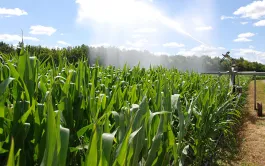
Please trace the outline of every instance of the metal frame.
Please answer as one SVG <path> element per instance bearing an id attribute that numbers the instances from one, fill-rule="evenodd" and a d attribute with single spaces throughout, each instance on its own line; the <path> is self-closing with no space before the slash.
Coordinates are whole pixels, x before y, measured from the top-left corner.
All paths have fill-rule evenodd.
<path id="1" fill-rule="evenodd" d="M 235 59 L 231 58 L 229 55 L 230 52 L 228 52 L 224 55 L 225 54 L 221 54 L 224 56 L 221 61 L 222 63 L 226 57 L 227 58 L 232 62 L 231 69 L 230 71 L 224 72 L 206 72 L 201 74 L 213 74 L 221 76 L 222 75 L 231 75 L 230 80 L 230 86 L 234 87 L 233 88 L 233 93 L 235 93 L 236 83 L 235 84 L 236 76 L 239 75 L 250 75 L 254 76 L 254 109 L 257 110 L 256 101 L 256 76 L 265 76 L 265 72 L 248 71 L 241 71 L 241 72 L 236 70 L 237 67 L 235 63 Z"/>

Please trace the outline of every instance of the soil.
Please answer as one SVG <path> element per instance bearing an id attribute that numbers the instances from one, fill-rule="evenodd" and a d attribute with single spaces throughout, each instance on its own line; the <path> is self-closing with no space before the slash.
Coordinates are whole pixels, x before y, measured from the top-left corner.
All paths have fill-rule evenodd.
<path id="1" fill-rule="evenodd" d="M 231 165 L 254 166 L 265 166 L 265 113 L 265 109 L 263 109 L 263 115 L 264 116 L 260 117 L 257 116 L 257 112 L 254 108 L 254 82 L 252 81 L 249 86 L 248 95 L 248 101 L 246 105 L 245 106 L 245 110 L 244 114 L 243 123 L 238 134 L 239 148 L 239 153 L 236 158 L 236 159 Z M 263 108 L 265 108 L 265 81 L 263 80 L 257 80 L 257 103 L 263 103 Z"/>

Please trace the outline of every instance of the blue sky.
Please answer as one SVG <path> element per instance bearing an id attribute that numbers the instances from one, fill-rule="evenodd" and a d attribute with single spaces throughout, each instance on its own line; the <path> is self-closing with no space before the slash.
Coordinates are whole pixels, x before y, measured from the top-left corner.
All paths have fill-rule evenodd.
<path id="1" fill-rule="evenodd" d="M 265 62 L 265 0 L 256 1 L 250 0 L 58 0 L 54 1 L 50 0 L 41 1 L 27 0 L 2 0 L 0 6 L 0 40 L 4 41 L 11 44 L 17 44 L 20 40 L 21 28 L 24 32 L 25 43 L 35 45 L 40 45 L 50 47 L 62 47 L 73 46 L 83 44 L 95 46 L 115 46 L 121 49 L 128 49 L 147 50 L 158 55 L 163 54 L 181 54 L 186 56 L 207 54 L 211 56 L 219 56 L 229 50 L 233 57 L 243 57 L 251 61 Z"/>

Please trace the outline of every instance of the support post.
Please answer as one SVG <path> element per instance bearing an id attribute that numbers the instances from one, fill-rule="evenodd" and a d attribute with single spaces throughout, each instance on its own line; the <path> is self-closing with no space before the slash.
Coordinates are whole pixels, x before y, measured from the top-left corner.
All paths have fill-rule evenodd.
<path id="1" fill-rule="evenodd" d="M 257 110 L 256 103 L 256 75 L 254 75 L 254 109 Z"/>
<path id="2" fill-rule="evenodd" d="M 235 83 L 236 79 L 236 76 L 233 72 L 233 93 L 237 92 L 236 91 L 236 81 Z"/>
<path id="3" fill-rule="evenodd" d="M 232 92 L 235 93 L 235 87 L 236 89 L 235 85 L 236 81 L 235 83 L 236 77 L 235 79 L 236 75 L 236 74 L 233 67 L 230 69 L 232 69 L 231 72 L 231 80 L 232 88 Z"/>

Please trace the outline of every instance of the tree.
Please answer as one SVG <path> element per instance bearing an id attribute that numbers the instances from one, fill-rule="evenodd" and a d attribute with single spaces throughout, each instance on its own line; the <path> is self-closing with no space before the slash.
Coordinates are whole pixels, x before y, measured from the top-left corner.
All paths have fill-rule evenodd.
<path id="1" fill-rule="evenodd" d="M 19 43 L 17 48 L 0 41 L 0 53 L 8 54 L 12 55 L 17 53 L 19 55 L 20 50 L 24 45 L 24 47 L 26 52 L 27 50 L 31 56 L 37 56 L 40 61 L 42 62 L 48 59 L 48 64 L 52 60 L 57 64 L 59 63 L 59 58 L 67 58 L 69 63 L 73 63 L 81 59 L 85 59 L 91 65 L 95 64 L 98 60 L 98 64 L 104 66 L 113 65 L 117 67 L 121 67 L 126 64 L 130 67 L 137 65 L 140 61 L 140 67 L 148 67 L 152 66 L 161 65 L 168 68 L 176 68 L 182 71 L 190 70 L 199 72 L 218 71 L 225 71 L 230 70 L 230 64 L 227 60 L 220 64 L 220 58 L 218 57 L 212 58 L 208 56 L 187 56 L 177 55 L 167 56 L 169 55 L 156 56 L 151 53 L 147 51 L 127 50 L 121 50 L 115 47 L 103 48 L 105 47 L 90 47 L 86 45 L 82 44 L 81 46 L 70 47 L 59 49 L 51 49 L 46 47 L 38 46 L 25 45 L 25 47 L 23 41 Z M 242 57 L 238 58 L 240 59 L 236 59 L 236 63 L 240 71 L 265 71 L 265 65 L 257 62 L 250 62 L 246 60 Z M 47 58 L 51 57 L 52 59 Z"/>

